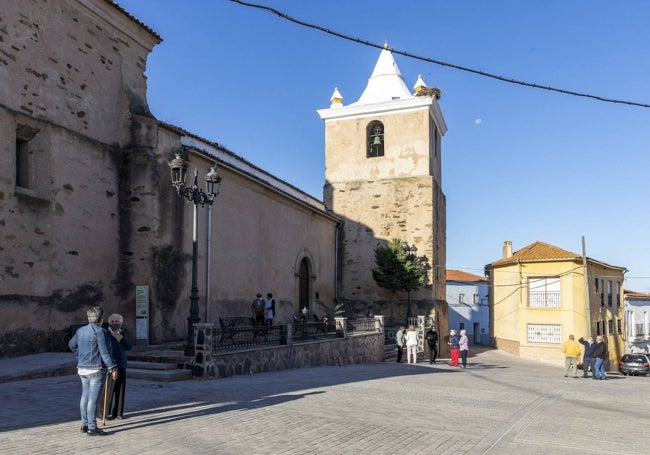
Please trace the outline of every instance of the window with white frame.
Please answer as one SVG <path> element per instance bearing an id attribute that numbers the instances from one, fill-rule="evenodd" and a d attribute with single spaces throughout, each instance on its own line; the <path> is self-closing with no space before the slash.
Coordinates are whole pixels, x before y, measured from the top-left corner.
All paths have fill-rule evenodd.
<path id="1" fill-rule="evenodd" d="M 561 306 L 560 277 L 530 277 L 528 280 L 528 307 L 533 308 L 560 308 Z"/>
<path id="2" fill-rule="evenodd" d="M 608 307 L 612 307 L 612 282 L 610 279 L 607 283 L 607 297 Z"/>
<path id="3" fill-rule="evenodd" d="M 562 344 L 562 334 L 561 325 L 551 324 L 527 324 L 527 339 L 529 343 L 561 344 Z"/>
<path id="4" fill-rule="evenodd" d="M 465 303 L 464 302 L 464 295 L 465 294 L 462 293 L 458 294 L 458 302 L 461 304 Z"/>
<path id="5" fill-rule="evenodd" d="M 476 305 L 480 303 L 479 296 L 479 294 L 473 294 L 473 303 Z"/>

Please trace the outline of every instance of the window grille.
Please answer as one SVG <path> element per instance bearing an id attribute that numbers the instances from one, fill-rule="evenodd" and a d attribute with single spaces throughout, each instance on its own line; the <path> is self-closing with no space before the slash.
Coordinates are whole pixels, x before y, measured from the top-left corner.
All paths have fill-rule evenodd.
<path id="1" fill-rule="evenodd" d="M 561 325 L 547 324 L 527 324 L 528 342 L 531 343 L 561 344 L 562 340 Z"/>

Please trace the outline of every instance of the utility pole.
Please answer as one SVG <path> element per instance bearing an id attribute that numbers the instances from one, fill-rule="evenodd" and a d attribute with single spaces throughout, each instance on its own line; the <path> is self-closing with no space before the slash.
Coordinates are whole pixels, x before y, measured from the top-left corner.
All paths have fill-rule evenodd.
<path id="1" fill-rule="evenodd" d="M 585 238 L 586 237 L 582 236 L 582 248 L 583 270 L 584 279 L 585 297 L 585 307 L 586 315 L 585 313 L 586 322 L 587 336 L 592 336 L 590 299 L 588 270 L 586 252 L 585 242 Z"/>

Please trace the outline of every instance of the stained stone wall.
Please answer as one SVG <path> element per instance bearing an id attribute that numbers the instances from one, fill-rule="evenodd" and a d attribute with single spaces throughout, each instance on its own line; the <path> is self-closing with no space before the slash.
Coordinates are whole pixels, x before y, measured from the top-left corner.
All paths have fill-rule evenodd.
<path id="1" fill-rule="evenodd" d="M 427 255 L 432 266 L 430 281 L 433 285 L 412 293 L 411 297 L 413 304 L 432 303 L 435 299 L 444 300 L 445 281 L 444 276 L 445 250 L 445 196 L 430 176 L 423 177 L 359 182 L 343 182 L 331 184 L 332 193 L 344 195 L 333 199 L 332 208 L 337 213 L 346 214 L 359 213 L 358 207 L 364 207 L 362 220 L 359 215 L 346 217 L 340 241 L 341 253 L 341 280 L 342 296 L 348 302 L 364 302 L 376 313 L 389 314 L 387 306 L 394 296 L 375 285 L 370 271 L 376 266 L 372 252 L 376 247 L 393 238 L 400 238 L 418 246 L 418 255 Z M 398 300 L 403 301 L 405 296 L 399 295 Z"/>
<path id="2" fill-rule="evenodd" d="M 147 56 L 161 38 L 109 0 L 5 0 L 0 9 L 0 170 L 0 219 L 0 357 L 66 349 L 72 324 L 85 322 L 85 310 L 94 304 L 124 315 L 126 329 L 136 337 L 135 285 L 149 285 L 149 341 L 153 344 L 186 339 L 192 264 L 193 204 L 178 196 L 171 185 L 168 162 L 179 152 L 189 161 L 190 176 L 197 168 L 201 187 L 211 166 L 217 163 L 223 180 L 220 194 L 211 210 L 198 208 L 198 280 L 201 320 L 218 321 L 217 316 L 248 316 L 256 292 L 274 292 L 278 317 L 284 321 L 297 311 L 300 295 L 300 264 L 304 259 L 309 265 L 303 285 L 311 313 L 323 317 L 332 309 L 335 298 L 335 240 L 339 219 L 325 210 L 322 203 L 222 147 L 155 119 L 147 107 L 145 67 Z M 211 247 L 207 249 L 207 213 L 211 213 Z M 27 170 L 25 180 L 20 182 L 18 170 Z M 211 261 L 210 277 L 206 270 L 208 257 Z M 16 152 L 25 145 L 27 153 Z"/>
<path id="3" fill-rule="evenodd" d="M 120 267 L 120 217 L 122 200 L 119 196 L 123 145 L 130 140 L 131 113 L 148 113 L 144 71 L 147 55 L 160 38 L 130 19 L 109 2 L 94 0 L 7 0 L 0 9 L 0 168 L 5 171 L 0 179 L 0 303 L 3 317 L 0 323 L 0 356 L 63 348 L 70 335 L 69 324 L 82 321 L 88 305 L 120 302 L 115 285 Z M 20 159 L 22 173 L 20 185 L 16 176 L 19 142 L 24 149 Z"/>
<path id="4" fill-rule="evenodd" d="M 361 106 L 356 104 L 320 112 L 325 119 L 326 151 L 326 184 L 324 190 L 324 201 L 327 207 L 344 219 L 339 245 L 340 267 L 340 296 L 350 311 L 381 313 L 402 321 L 406 314 L 408 296 L 401 292 L 396 295 L 377 286 L 372 277 L 371 270 L 376 267 L 373 250 L 396 238 L 417 246 L 419 255 L 427 255 L 431 266 L 430 285 L 412 293 L 410 297 L 414 314 L 429 314 L 437 303 L 445 301 L 446 227 L 446 201 L 441 186 L 441 137 L 446 130 L 436 99 L 430 97 L 415 97 L 411 99 L 389 101 L 373 105 Z M 367 128 L 373 121 L 380 121 L 384 127 L 383 138 L 384 156 L 367 157 Z"/>

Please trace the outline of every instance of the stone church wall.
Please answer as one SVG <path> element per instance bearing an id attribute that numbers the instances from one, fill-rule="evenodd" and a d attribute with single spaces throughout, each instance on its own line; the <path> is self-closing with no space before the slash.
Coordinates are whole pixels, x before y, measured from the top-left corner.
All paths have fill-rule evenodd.
<path id="1" fill-rule="evenodd" d="M 122 159 L 119 146 L 130 138 L 130 108 L 146 111 L 144 65 L 148 52 L 159 39 L 140 27 L 105 1 L 47 1 L 21 0 L 3 2 L 0 19 L 0 168 L 8 170 L 0 180 L 0 295 L 3 316 L 0 324 L 0 355 L 34 352 L 63 346 L 69 337 L 69 325 L 84 318 L 83 309 L 94 303 L 114 300 L 114 282 L 119 262 L 118 250 L 120 213 L 119 178 Z M 27 178 L 17 187 L 15 174 L 18 139 L 25 141 L 29 152 L 24 166 Z"/>
<path id="2" fill-rule="evenodd" d="M 298 271 L 302 258 L 309 260 L 309 308 L 322 315 L 332 307 L 335 297 L 335 239 L 338 219 L 324 211 L 321 203 L 295 189 L 281 190 L 277 179 L 231 153 L 201 139 L 192 148 L 182 143 L 190 134 L 152 118 L 146 104 L 145 58 L 160 38 L 106 0 L 4 1 L 0 19 L 0 168 L 7 171 L 0 180 L 0 356 L 66 349 L 70 325 L 85 322 L 85 310 L 94 304 L 124 315 L 127 332 L 135 339 L 135 285 L 150 285 L 149 342 L 185 340 L 191 284 L 193 205 L 178 197 L 170 182 L 168 162 L 180 151 L 190 161 L 190 174 L 198 167 L 201 188 L 204 175 L 215 161 L 223 178 L 221 192 L 212 208 L 211 250 L 206 252 L 207 208 L 198 208 L 198 277 L 200 316 L 205 321 L 206 258 L 211 257 L 209 322 L 216 322 L 219 315 L 248 315 L 255 292 L 274 292 L 280 318 L 290 318 L 298 306 Z M 29 181 L 17 186 L 17 139 L 28 137 Z"/>

